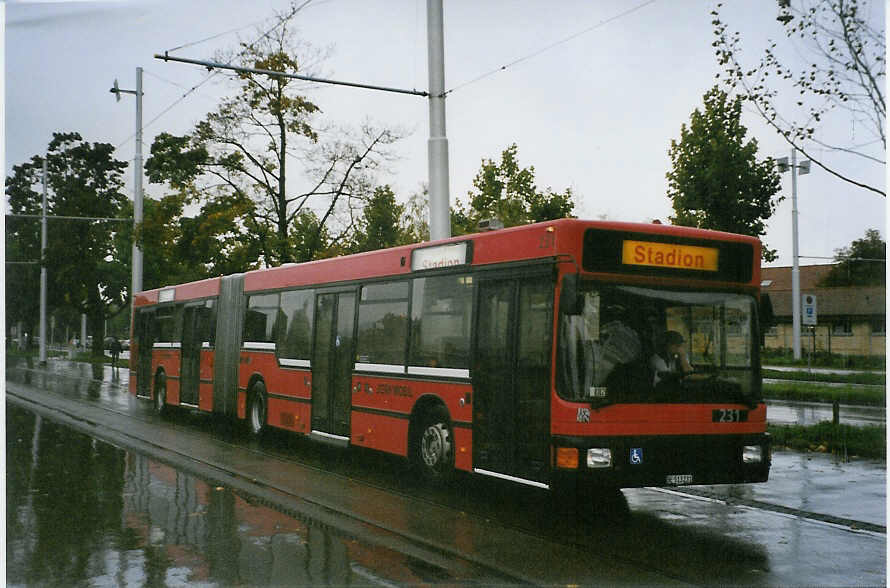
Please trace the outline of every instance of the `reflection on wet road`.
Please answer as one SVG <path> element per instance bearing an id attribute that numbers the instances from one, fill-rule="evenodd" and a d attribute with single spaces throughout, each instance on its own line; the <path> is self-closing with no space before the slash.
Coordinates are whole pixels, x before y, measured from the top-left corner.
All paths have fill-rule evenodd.
<path id="1" fill-rule="evenodd" d="M 795 401 L 772 400 L 767 403 L 768 408 L 767 413 L 768 421 L 772 424 L 812 425 L 820 422 L 833 420 L 832 408 L 831 404 Z M 884 426 L 886 422 L 886 407 L 841 405 L 839 415 L 841 423 L 856 426 Z"/>
<path id="2" fill-rule="evenodd" d="M 227 488 L 211 486 L 195 477 L 142 456 L 96 440 L 14 406 L 7 406 L 7 583 L 33 585 L 184 585 L 194 583 L 224 585 L 323 585 L 427 583 L 436 579 L 424 573 L 425 565 L 385 548 L 360 543 L 317 523 L 296 519 L 261 505 L 252 504 Z"/>

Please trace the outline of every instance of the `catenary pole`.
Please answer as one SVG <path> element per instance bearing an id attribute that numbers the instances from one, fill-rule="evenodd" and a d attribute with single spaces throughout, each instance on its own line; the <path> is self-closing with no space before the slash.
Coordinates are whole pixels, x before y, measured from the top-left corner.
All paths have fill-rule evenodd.
<path id="1" fill-rule="evenodd" d="M 115 95 L 118 102 L 121 93 L 132 94 L 136 95 L 136 129 L 134 167 L 134 214 L 133 219 L 134 229 L 131 259 L 132 274 L 131 279 L 131 303 L 135 298 L 135 293 L 142 291 L 143 263 L 142 251 L 138 244 L 136 237 L 136 231 L 143 218 L 143 193 L 142 189 L 143 171 L 142 145 L 143 141 L 142 104 L 143 92 L 142 88 L 143 68 L 137 66 L 136 71 L 137 81 L 136 90 L 128 90 L 120 89 L 115 78 L 113 87 L 109 91 Z"/>
<path id="2" fill-rule="evenodd" d="M 131 299 L 135 300 L 135 294 L 142 291 L 143 263 L 142 250 L 137 241 L 135 231 L 143 221 L 143 193 L 142 189 L 143 171 L 142 147 L 143 141 L 142 116 L 142 102 L 143 92 L 142 88 L 143 68 L 137 66 L 136 105 L 136 135 L 135 158 L 134 187 L 134 232 L 132 250 L 132 286 Z"/>
<path id="3" fill-rule="evenodd" d="M 430 135 L 428 141 L 430 217 L 430 239 L 434 240 L 450 237 L 449 169 L 448 152 L 448 141 L 446 135 L 445 118 L 444 51 L 443 0 L 427 0 L 429 93 Z"/>
<path id="4" fill-rule="evenodd" d="M 47 181 L 48 167 L 47 158 L 45 157 L 43 163 L 42 217 L 41 220 L 41 260 L 40 283 L 40 312 L 39 335 L 39 364 L 44 366 L 47 362 L 47 340 L 46 336 L 47 308 L 47 272 L 46 265 L 47 243 Z"/>
<path id="5" fill-rule="evenodd" d="M 792 147 L 791 156 L 792 200 L 792 225 L 793 247 L 792 288 L 792 313 L 793 335 L 793 358 L 798 361 L 801 357 L 801 340 L 800 336 L 801 322 L 800 272 L 799 267 L 797 187 L 797 164 L 796 149 Z"/>

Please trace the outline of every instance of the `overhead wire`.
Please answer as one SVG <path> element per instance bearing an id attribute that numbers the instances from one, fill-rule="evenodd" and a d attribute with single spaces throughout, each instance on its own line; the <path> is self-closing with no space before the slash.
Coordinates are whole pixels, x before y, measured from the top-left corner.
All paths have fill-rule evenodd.
<path id="1" fill-rule="evenodd" d="M 499 67 L 482 74 L 468 81 L 455 86 L 444 92 L 445 96 L 455 91 L 480 81 L 497 73 L 520 63 L 531 59 L 543 53 L 608 24 L 642 9 L 643 8 L 656 2 L 658 0 L 647 0 L 614 16 L 603 20 L 598 23 L 543 47 L 535 51 Z"/>
<path id="2" fill-rule="evenodd" d="M 179 104 L 190 95 L 219 73 L 219 70 L 214 70 L 207 75 L 199 82 L 190 88 L 183 94 L 159 113 L 147 123 L 143 124 L 142 129 L 144 130 L 150 126 Z M 279 18 L 276 24 L 252 42 L 246 46 L 228 62 L 229 64 L 252 48 L 258 43 L 270 35 L 288 19 L 310 4 L 314 0 L 306 0 L 298 6 L 295 6 L 287 16 L 283 18 Z M 135 137 L 135 132 L 116 145 L 115 149 L 119 148 L 124 144 Z M 179 47 L 181 47 L 197 44 L 196 42 Z M 227 34 L 233 32 L 227 30 Z M 269 19 L 264 19 L 262 22 Z"/>

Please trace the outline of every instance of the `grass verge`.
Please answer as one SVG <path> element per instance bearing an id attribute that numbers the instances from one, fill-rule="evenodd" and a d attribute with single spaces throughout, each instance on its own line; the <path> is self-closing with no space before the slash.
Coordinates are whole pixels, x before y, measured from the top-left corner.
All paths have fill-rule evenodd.
<path id="1" fill-rule="evenodd" d="M 803 358 L 799 360 L 794 360 L 792 351 L 788 349 L 763 349 L 761 353 L 762 365 L 796 366 L 806 368 L 809 364 L 813 367 L 830 368 L 885 370 L 886 366 L 886 359 L 884 355 L 875 356 L 830 354 L 824 351 L 818 351 L 811 355 L 805 349 Z"/>
<path id="2" fill-rule="evenodd" d="M 886 389 L 880 386 L 870 387 L 846 386 L 827 386 L 816 383 L 790 381 L 779 383 L 763 383 L 763 397 L 768 400 L 782 400 L 833 403 L 836 399 L 841 404 L 872 406 L 884 406 L 886 402 Z"/>
<path id="3" fill-rule="evenodd" d="M 886 375 L 882 373 L 872 372 L 845 374 L 840 374 L 812 373 L 804 371 L 782 371 L 763 368 L 762 373 L 763 378 L 810 382 L 824 382 L 873 385 L 886 385 Z"/>
<path id="4" fill-rule="evenodd" d="M 768 430 L 771 435 L 774 447 L 785 447 L 798 451 L 810 451 L 868 458 L 886 459 L 886 426 L 873 426 L 858 427 L 841 424 L 837 426 L 826 420 L 815 425 L 808 426 L 794 425 L 769 425 Z"/>

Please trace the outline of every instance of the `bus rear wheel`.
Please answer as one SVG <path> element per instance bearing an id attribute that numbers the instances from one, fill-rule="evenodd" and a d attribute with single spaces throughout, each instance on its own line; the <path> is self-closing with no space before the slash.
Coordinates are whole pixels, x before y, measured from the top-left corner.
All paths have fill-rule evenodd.
<path id="1" fill-rule="evenodd" d="M 263 382 L 258 382 L 253 388 L 248 409 L 248 424 L 251 435 L 258 437 L 265 431 L 267 416 L 266 391 Z"/>
<path id="2" fill-rule="evenodd" d="M 414 445 L 414 463 L 422 478 L 430 482 L 439 484 L 450 480 L 454 474 L 454 459 L 455 455 L 453 433 L 448 413 L 444 407 L 437 407 L 425 413 L 419 421 L 418 433 Z"/>
<path id="3" fill-rule="evenodd" d="M 166 376 L 161 372 L 156 378 L 155 387 L 154 410 L 159 416 L 163 416 L 167 413 L 166 396 Z"/>

